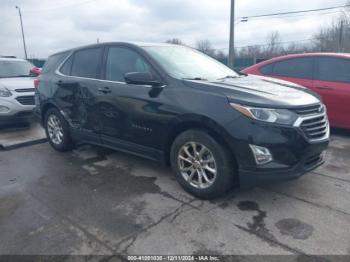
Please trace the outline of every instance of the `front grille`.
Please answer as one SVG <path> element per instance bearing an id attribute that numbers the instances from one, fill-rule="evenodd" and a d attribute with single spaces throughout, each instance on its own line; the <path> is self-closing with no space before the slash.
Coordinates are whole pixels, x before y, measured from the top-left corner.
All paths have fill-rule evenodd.
<path id="1" fill-rule="evenodd" d="M 303 116 L 308 115 L 319 114 L 324 113 L 325 110 L 323 105 L 319 104 L 316 105 L 303 107 L 292 110 L 299 115 Z"/>
<path id="2" fill-rule="evenodd" d="M 322 139 L 323 138 L 327 135 L 328 129 L 328 123 L 327 116 L 324 114 L 320 116 L 316 116 L 312 118 L 308 118 L 303 120 L 300 126 L 303 131 L 308 138 L 312 140 Z"/>
<path id="3" fill-rule="evenodd" d="M 313 105 L 307 106 L 292 109 L 295 113 L 299 115 L 299 119 L 297 121 L 295 125 L 302 131 L 306 138 L 312 141 L 324 139 L 328 137 L 329 131 L 329 125 L 325 106 L 322 104 Z"/>
<path id="4" fill-rule="evenodd" d="M 35 92 L 35 88 L 27 88 L 25 89 L 15 89 L 15 91 L 20 93 L 29 92 Z"/>
<path id="5" fill-rule="evenodd" d="M 16 99 L 20 104 L 25 105 L 35 105 L 34 96 L 19 96 L 21 97 L 17 97 Z"/>

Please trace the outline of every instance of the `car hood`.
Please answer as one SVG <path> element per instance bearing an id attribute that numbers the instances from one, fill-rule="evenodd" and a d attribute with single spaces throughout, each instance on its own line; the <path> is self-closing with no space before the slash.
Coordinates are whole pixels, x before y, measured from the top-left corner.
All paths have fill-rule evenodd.
<path id="1" fill-rule="evenodd" d="M 243 77 L 229 78 L 223 80 L 213 81 L 191 81 L 185 80 L 185 84 L 190 87 L 204 89 L 204 90 L 218 92 L 227 96 L 230 102 L 239 103 L 252 106 L 282 108 L 288 108 L 309 105 L 319 103 L 320 101 L 317 95 L 308 90 L 308 89 L 290 82 L 275 79 L 267 77 L 253 76 L 241 76 Z"/>
<path id="2" fill-rule="evenodd" d="M 34 82 L 33 82 L 35 78 L 31 77 L 18 77 L 14 78 L 0 78 L 0 86 L 1 86 L 5 87 L 11 91 L 13 91 L 16 89 L 33 89 L 34 87 Z"/>

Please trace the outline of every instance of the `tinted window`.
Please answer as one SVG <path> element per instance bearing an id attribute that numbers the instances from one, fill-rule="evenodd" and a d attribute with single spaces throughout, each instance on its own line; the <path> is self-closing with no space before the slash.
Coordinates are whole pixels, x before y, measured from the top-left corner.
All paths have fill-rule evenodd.
<path id="1" fill-rule="evenodd" d="M 139 54 L 132 50 L 127 48 L 116 47 L 109 48 L 106 66 L 106 80 L 116 81 L 123 82 L 125 81 L 124 77 L 126 73 L 135 72 L 151 72 L 150 66 L 148 64 Z"/>
<path id="2" fill-rule="evenodd" d="M 341 82 L 350 83 L 350 60 L 343 59 L 339 58 L 323 57 L 325 58 L 318 58 L 319 68 L 317 76 L 317 80 L 328 81 Z"/>
<path id="3" fill-rule="evenodd" d="M 47 73 L 52 71 L 55 70 L 64 59 L 67 56 L 68 52 L 64 52 L 66 53 L 62 53 L 50 56 L 43 66 L 42 73 Z"/>
<path id="4" fill-rule="evenodd" d="M 71 73 L 72 76 L 84 77 L 89 78 L 96 78 L 98 73 L 99 66 L 102 48 L 90 48 L 78 51 L 74 53 L 73 63 Z"/>
<path id="5" fill-rule="evenodd" d="M 60 72 L 65 75 L 70 75 L 71 73 L 71 69 L 73 60 L 73 56 L 70 56 L 66 61 L 62 67 L 61 66 Z"/>
<path id="6" fill-rule="evenodd" d="M 260 68 L 261 73 L 265 75 L 271 75 L 273 72 L 273 65 L 275 64 L 270 64 L 265 66 L 264 66 Z"/>
<path id="7" fill-rule="evenodd" d="M 278 62 L 277 61 L 274 65 L 273 71 L 273 75 L 280 76 L 299 78 L 308 79 L 313 79 L 313 58 L 297 58 L 293 59 L 290 59 Z"/>

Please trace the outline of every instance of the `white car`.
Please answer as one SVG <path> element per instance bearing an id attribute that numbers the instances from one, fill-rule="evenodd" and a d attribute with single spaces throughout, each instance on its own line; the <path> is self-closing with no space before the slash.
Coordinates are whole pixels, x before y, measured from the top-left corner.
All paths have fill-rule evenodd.
<path id="1" fill-rule="evenodd" d="M 34 66 L 26 60 L 14 58 L 0 58 L 0 125 L 23 122 L 29 122 L 33 115 L 33 110 L 35 105 L 34 98 L 34 80 L 36 75 L 32 70 Z"/>

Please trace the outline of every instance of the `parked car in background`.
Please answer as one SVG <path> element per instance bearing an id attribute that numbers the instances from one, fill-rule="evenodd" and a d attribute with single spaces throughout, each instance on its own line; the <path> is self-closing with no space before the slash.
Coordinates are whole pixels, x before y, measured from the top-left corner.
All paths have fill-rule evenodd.
<path id="1" fill-rule="evenodd" d="M 262 75 L 285 80 L 301 85 L 319 94 L 327 107 L 329 120 L 332 127 L 345 128 L 350 128 L 350 54 L 334 53 L 311 53 L 307 54 L 297 54 L 278 57 L 252 66 L 245 69 L 241 72 L 254 75 Z"/>
<path id="2" fill-rule="evenodd" d="M 178 45 L 158 44 L 104 43 L 61 52 L 50 56 L 43 69 L 36 92 L 37 107 L 35 111 L 41 119 L 49 141 L 53 148 L 59 151 L 70 150 L 74 144 L 90 143 L 123 151 L 166 163 L 171 165 L 178 181 L 185 190 L 200 198 L 213 198 L 225 192 L 233 186 L 252 186 L 266 182 L 294 179 L 314 169 L 324 163 L 324 153 L 329 143 L 329 127 L 324 108 L 317 96 L 306 92 L 298 86 L 291 83 L 286 87 L 285 82 L 252 76 L 240 75 L 219 62 L 193 49 Z"/>
<path id="3" fill-rule="evenodd" d="M 0 60 L 0 125 L 16 123 L 25 123 L 29 122 L 33 115 L 33 110 L 35 105 L 34 98 L 34 86 L 33 82 L 34 78 L 40 74 L 40 70 L 36 69 L 32 64 L 25 60 L 14 58 L 2 58 Z"/>

